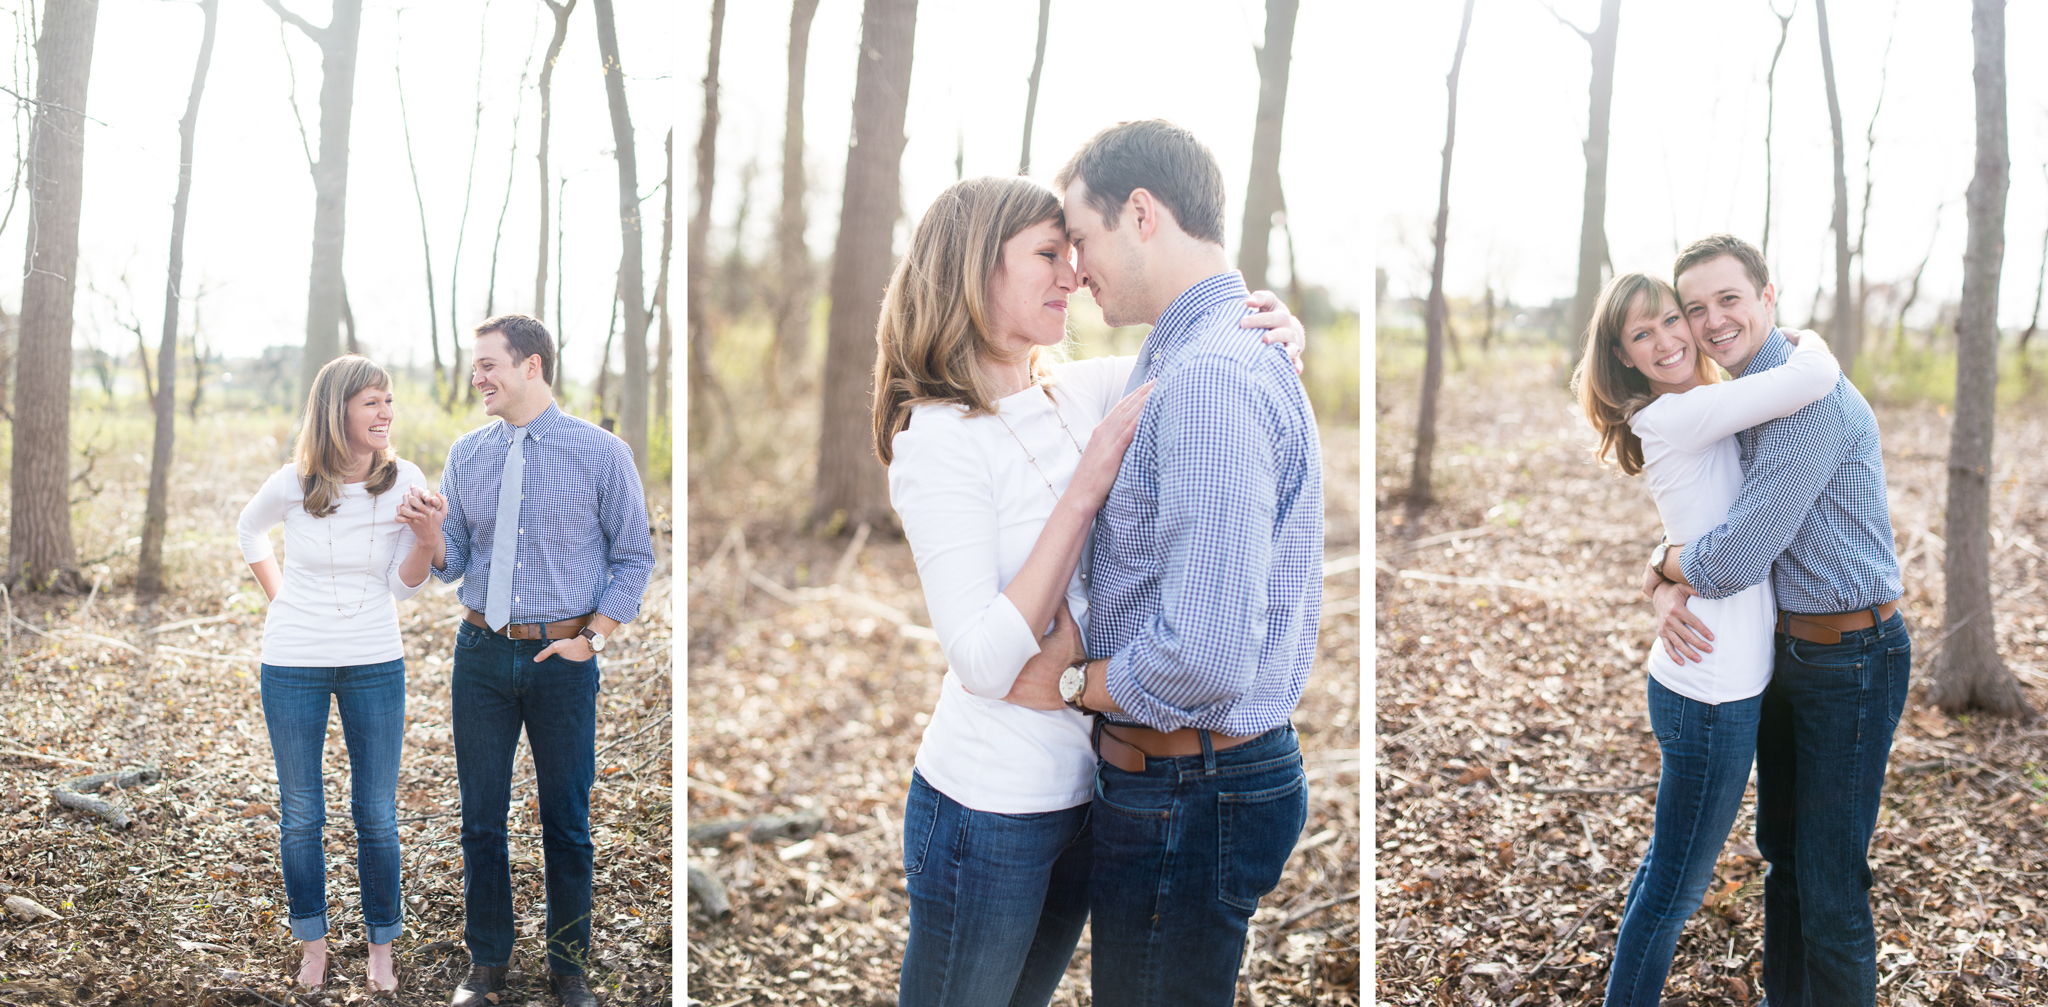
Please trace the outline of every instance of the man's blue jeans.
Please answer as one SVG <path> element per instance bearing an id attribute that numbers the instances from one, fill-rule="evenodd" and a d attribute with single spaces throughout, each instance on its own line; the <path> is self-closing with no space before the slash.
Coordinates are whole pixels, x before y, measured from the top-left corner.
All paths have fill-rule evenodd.
<path id="1" fill-rule="evenodd" d="M 405 671 L 403 659 L 373 665 L 334 667 L 290 667 L 261 664 L 261 700 L 278 776 L 281 860 L 292 936 L 301 941 L 321 940 L 328 932 L 323 833 L 325 818 L 322 757 L 327 734 L 330 695 L 338 708 L 350 765 L 351 811 L 357 839 L 357 878 L 368 941 L 379 944 L 392 942 L 402 931 L 400 900 L 400 856 L 396 828 L 395 795 L 405 715 Z"/>
<path id="2" fill-rule="evenodd" d="M 1648 710 L 1662 758 L 1651 841 L 1628 890 L 1604 1000 L 1607 1007 L 1658 1006 L 1678 939 L 1712 879 L 1713 869 L 1741 806 L 1755 752 L 1763 695 L 1712 705 L 1676 694 L 1651 677 L 1648 686 Z"/>
<path id="3" fill-rule="evenodd" d="M 550 641 L 512 640 L 464 621 L 458 628 L 451 688 L 451 714 L 461 800 L 466 914 L 465 937 L 473 965 L 507 966 L 516 936 L 506 835 L 515 748 L 523 726 L 534 762 L 545 869 L 546 915 L 544 935 L 550 972 L 578 976 L 585 971 L 590 937 L 593 849 L 589 829 L 589 794 L 594 779 L 596 699 L 599 686 L 598 661 L 575 662 L 557 656 L 536 664 L 533 659 Z"/>
<path id="4" fill-rule="evenodd" d="M 1875 1003 L 1875 935 L 1867 893 L 1873 882 L 1866 854 L 1876 821 L 1893 734 L 1905 706 L 1912 644 L 1900 613 L 1872 628 L 1843 633 L 1840 644 L 1821 645 L 1778 634 L 1773 679 L 1765 692 L 1757 748 L 1758 786 L 1757 845 L 1769 865 L 1764 888 L 1765 924 L 1762 982 L 1771 1007 L 1831 1007 Z"/>
<path id="5" fill-rule="evenodd" d="M 1089 804 L 1038 814 L 1001 814 L 971 810 L 945 796 L 914 771 L 904 814 L 904 861 L 910 905 L 910 932 L 902 968 L 898 1002 L 901 1007 L 1042 1007 L 1049 1003 L 1068 964 L 1088 914 L 1088 887 L 1092 853 Z"/>
<path id="6" fill-rule="evenodd" d="M 1100 1007 L 1232 1005 L 1248 922 L 1262 896 L 1276 885 L 1306 822 L 1306 781 L 1294 728 L 1284 725 L 1225 751 L 1171 758 L 1147 759 L 1144 773 L 1130 773 L 1105 762 L 1098 764 L 1093 824 L 1095 847 L 1091 899 L 1091 966 L 1094 1003 Z"/>

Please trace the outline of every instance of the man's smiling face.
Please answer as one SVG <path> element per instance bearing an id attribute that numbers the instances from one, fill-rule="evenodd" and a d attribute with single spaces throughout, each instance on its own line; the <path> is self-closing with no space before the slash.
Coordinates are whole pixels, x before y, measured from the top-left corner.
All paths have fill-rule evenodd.
<path id="1" fill-rule="evenodd" d="M 1771 333 L 1775 304 L 1775 289 L 1768 283 L 1759 290 L 1737 257 L 1723 254 L 1689 268 L 1675 280 L 1688 325 L 1703 354 L 1733 374 L 1740 375 Z"/>

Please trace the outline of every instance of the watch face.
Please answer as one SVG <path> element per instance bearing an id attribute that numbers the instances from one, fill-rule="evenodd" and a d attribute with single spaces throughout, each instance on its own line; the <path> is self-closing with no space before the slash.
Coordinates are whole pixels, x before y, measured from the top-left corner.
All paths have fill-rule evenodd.
<path id="1" fill-rule="evenodd" d="M 1063 701 L 1071 702 L 1077 700 L 1084 689 L 1086 680 L 1084 670 L 1079 667 L 1070 667 L 1063 672 L 1060 681 L 1060 690 Z"/>

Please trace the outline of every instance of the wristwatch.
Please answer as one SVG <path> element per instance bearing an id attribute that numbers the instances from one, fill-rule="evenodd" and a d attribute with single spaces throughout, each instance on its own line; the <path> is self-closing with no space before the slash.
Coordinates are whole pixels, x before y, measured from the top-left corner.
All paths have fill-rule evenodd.
<path id="1" fill-rule="evenodd" d="M 1095 716 L 1098 712 L 1087 707 L 1081 702 L 1087 683 L 1086 670 L 1091 659 L 1083 657 L 1072 664 L 1062 673 L 1059 684 L 1061 697 L 1068 707 L 1087 716 Z"/>
<path id="2" fill-rule="evenodd" d="M 1653 549 L 1649 563 L 1650 569 L 1662 579 L 1669 580 L 1664 574 L 1663 570 L 1671 544 L 1668 540 L 1660 539 L 1660 541 Z"/>
<path id="3" fill-rule="evenodd" d="M 596 632 L 587 626 L 580 631 L 579 636 L 588 640 L 593 654 L 601 653 L 606 645 L 607 638 L 605 634 Z"/>

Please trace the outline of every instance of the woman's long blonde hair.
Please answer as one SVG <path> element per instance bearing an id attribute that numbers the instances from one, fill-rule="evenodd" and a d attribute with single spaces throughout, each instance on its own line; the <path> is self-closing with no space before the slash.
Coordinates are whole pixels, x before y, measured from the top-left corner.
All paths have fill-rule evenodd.
<path id="1" fill-rule="evenodd" d="M 348 354 L 328 362 L 316 375 L 310 391 L 292 457 L 303 489 L 305 511 L 315 517 L 326 517 L 338 509 L 341 492 L 352 460 L 346 438 L 347 407 L 352 398 L 367 389 L 390 390 L 391 382 L 386 370 L 362 356 Z M 365 486 L 373 496 L 388 490 L 396 483 L 396 453 L 389 446 L 374 453 Z"/>
<path id="2" fill-rule="evenodd" d="M 875 452 L 885 466 L 893 460 L 892 438 L 907 426 L 914 406 L 941 401 L 964 406 L 970 415 L 992 413 L 998 397 L 982 364 L 983 355 L 995 355 L 990 330 L 989 284 L 1001 264 L 1002 244 L 1027 228 L 1049 220 L 1064 223 L 1058 198 L 1040 184 L 1023 177 L 988 177 L 959 181 L 941 193 L 926 211 L 889 283 L 878 322 L 873 414 Z M 1034 381 L 1047 385 L 1054 356 L 1045 346 L 1028 351 Z"/>
<path id="3" fill-rule="evenodd" d="M 1679 298 L 1670 284 L 1659 278 L 1639 272 L 1616 275 L 1605 285 L 1596 301 L 1583 356 L 1571 380 L 1585 414 L 1599 437 L 1594 453 L 1604 464 L 1612 454 L 1624 473 L 1634 476 L 1642 471 L 1644 462 L 1642 443 L 1628 424 L 1633 415 L 1656 398 L 1645 375 L 1616 356 L 1630 315 L 1645 298 L 1668 299 L 1676 306 Z M 1701 383 L 1717 383 L 1720 375 L 1708 358 L 1696 352 L 1696 366 Z"/>

